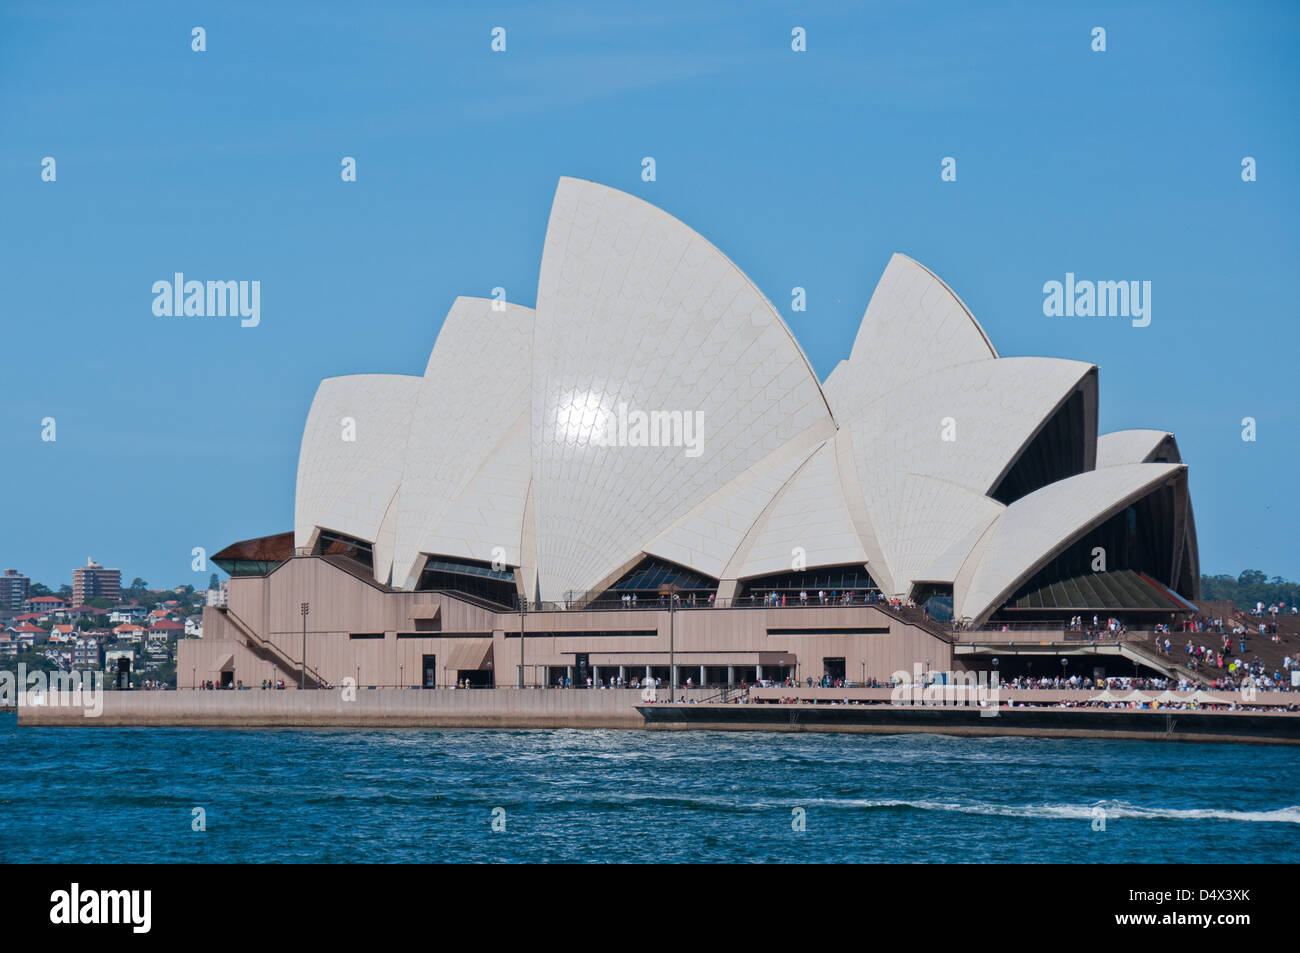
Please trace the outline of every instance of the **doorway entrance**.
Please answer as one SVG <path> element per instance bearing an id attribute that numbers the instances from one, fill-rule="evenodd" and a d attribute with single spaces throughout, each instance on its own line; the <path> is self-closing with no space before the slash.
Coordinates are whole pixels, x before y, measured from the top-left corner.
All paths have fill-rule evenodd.
<path id="1" fill-rule="evenodd" d="M 832 682 L 844 679 L 846 675 L 846 660 L 842 657 L 836 658 L 828 657 L 823 659 L 824 667 L 824 675 L 830 678 Z"/>
<path id="2" fill-rule="evenodd" d="M 421 684 L 423 688 L 430 689 L 437 689 L 437 672 L 436 655 L 422 655 L 422 677 Z"/>

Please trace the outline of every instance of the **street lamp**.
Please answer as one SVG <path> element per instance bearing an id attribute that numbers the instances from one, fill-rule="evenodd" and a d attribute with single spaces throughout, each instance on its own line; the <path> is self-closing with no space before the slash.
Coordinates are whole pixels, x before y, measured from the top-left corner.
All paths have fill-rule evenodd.
<path id="1" fill-rule="evenodd" d="M 670 590 L 669 602 L 670 624 L 670 682 L 673 700 L 676 701 L 676 690 L 677 684 L 675 662 L 675 638 L 674 615 L 674 603 L 673 594 Z"/>
<path id="2" fill-rule="evenodd" d="M 305 690 L 305 683 L 307 663 L 306 661 L 307 619 L 310 612 L 310 605 L 307 601 L 300 604 L 300 611 L 302 618 L 303 625 L 302 632 L 303 636 L 302 649 L 302 664 L 300 680 L 300 685 L 301 689 Z"/>
<path id="3" fill-rule="evenodd" d="M 862 671 L 862 675 L 861 684 L 865 686 L 865 669 L 866 659 L 862 657 L 861 661 Z"/>
<path id="4" fill-rule="evenodd" d="M 519 598 L 520 622 L 520 660 L 518 684 L 519 689 L 524 689 L 526 685 L 526 659 L 525 655 L 526 637 L 526 597 L 521 594 Z"/>

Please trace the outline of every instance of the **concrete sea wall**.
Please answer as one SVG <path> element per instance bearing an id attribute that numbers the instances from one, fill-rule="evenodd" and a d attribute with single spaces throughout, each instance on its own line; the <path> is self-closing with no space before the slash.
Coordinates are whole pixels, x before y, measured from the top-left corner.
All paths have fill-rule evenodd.
<path id="1" fill-rule="evenodd" d="M 349 701 L 339 689 L 319 691 L 157 691 L 103 692 L 103 712 L 88 718 L 83 707 L 21 704 L 18 710 L 18 725 L 270 727 L 403 727 L 524 728 L 643 728 L 645 723 L 635 707 L 642 702 L 639 690 L 358 690 Z M 702 699 L 717 693 L 704 690 L 678 692 L 680 697 Z"/>

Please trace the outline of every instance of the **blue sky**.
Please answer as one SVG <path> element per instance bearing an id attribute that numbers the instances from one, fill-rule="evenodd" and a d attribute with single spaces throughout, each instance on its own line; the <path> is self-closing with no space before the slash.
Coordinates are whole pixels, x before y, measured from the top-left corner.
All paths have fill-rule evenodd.
<path id="1" fill-rule="evenodd" d="M 1175 431 L 1190 469 L 1204 571 L 1236 573 L 1247 567 L 1298 578 L 1297 307 L 1300 14 L 1294 4 L 1163 3 L 493 4 L 448 12 L 426 3 L 11 3 L 0 8 L 0 281 L 4 301 L 0 563 L 56 586 L 89 556 L 157 586 L 207 582 L 190 569 L 191 549 L 289 529 L 300 431 L 320 378 L 359 372 L 420 373 L 451 300 L 505 286 L 510 299 L 532 306 L 549 204 L 559 175 L 584 177 L 643 196 L 702 233 L 737 263 L 781 310 L 822 379 L 847 354 L 873 287 L 894 250 L 930 266 L 967 302 L 1003 355 L 1055 355 L 1100 365 L 1102 431 L 1144 426 Z M 179 270 L 194 278 L 260 280 L 262 322 L 153 316 L 151 285 Z M 1043 284 L 1070 271 L 1082 278 L 1152 281 L 1152 322 L 1043 316 Z M 791 313 L 790 288 L 807 288 L 808 311 Z M 357 158 L 358 182 L 340 181 L 341 157 Z M 940 182 L 941 157 L 957 158 L 957 182 Z M 1242 156 L 1257 158 L 1258 182 L 1241 182 Z M 656 157 L 658 181 L 641 182 L 641 157 Z M 790 51 L 792 27 L 806 28 L 808 52 Z M 507 52 L 489 51 L 494 26 L 507 29 Z M 207 29 L 207 52 L 190 50 L 192 27 Z M 1092 27 L 1107 29 L 1107 52 L 1090 50 Z M 41 182 L 42 157 L 56 158 L 57 181 Z M 41 441 L 42 418 L 56 418 L 57 441 Z M 1240 439 L 1245 416 L 1257 419 L 1257 441 Z"/>

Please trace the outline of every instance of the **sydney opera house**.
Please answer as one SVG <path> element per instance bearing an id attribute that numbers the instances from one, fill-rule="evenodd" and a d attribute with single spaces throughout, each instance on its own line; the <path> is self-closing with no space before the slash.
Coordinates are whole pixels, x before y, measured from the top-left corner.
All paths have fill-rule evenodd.
<path id="1" fill-rule="evenodd" d="M 787 677 L 879 679 L 922 662 L 939 670 L 981 663 L 995 647 L 969 647 L 971 632 L 1056 630 L 1072 617 L 1117 616 L 1136 629 L 1194 612 L 1200 573 L 1186 469 L 1172 434 L 1157 429 L 1097 434 L 1098 368 L 1088 362 L 1000 355 L 974 316 L 942 280 L 912 258 L 894 254 L 873 293 L 848 357 L 821 383 L 774 305 L 725 256 L 690 228 L 639 198 L 584 180 L 559 181 L 546 231 L 535 310 L 495 299 L 458 298 L 446 316 L 422 375 L 357 374 L 321 382 L 300 443 L 293 531 L 235 543 L 213 557 L 231 575 L 228 606 L 207 609 L 203 639 L 182 642 L 178 682 L 339 684 L 349 677 L 374 687 L 584 683 L 651 676 L 708 685 Z"/>

